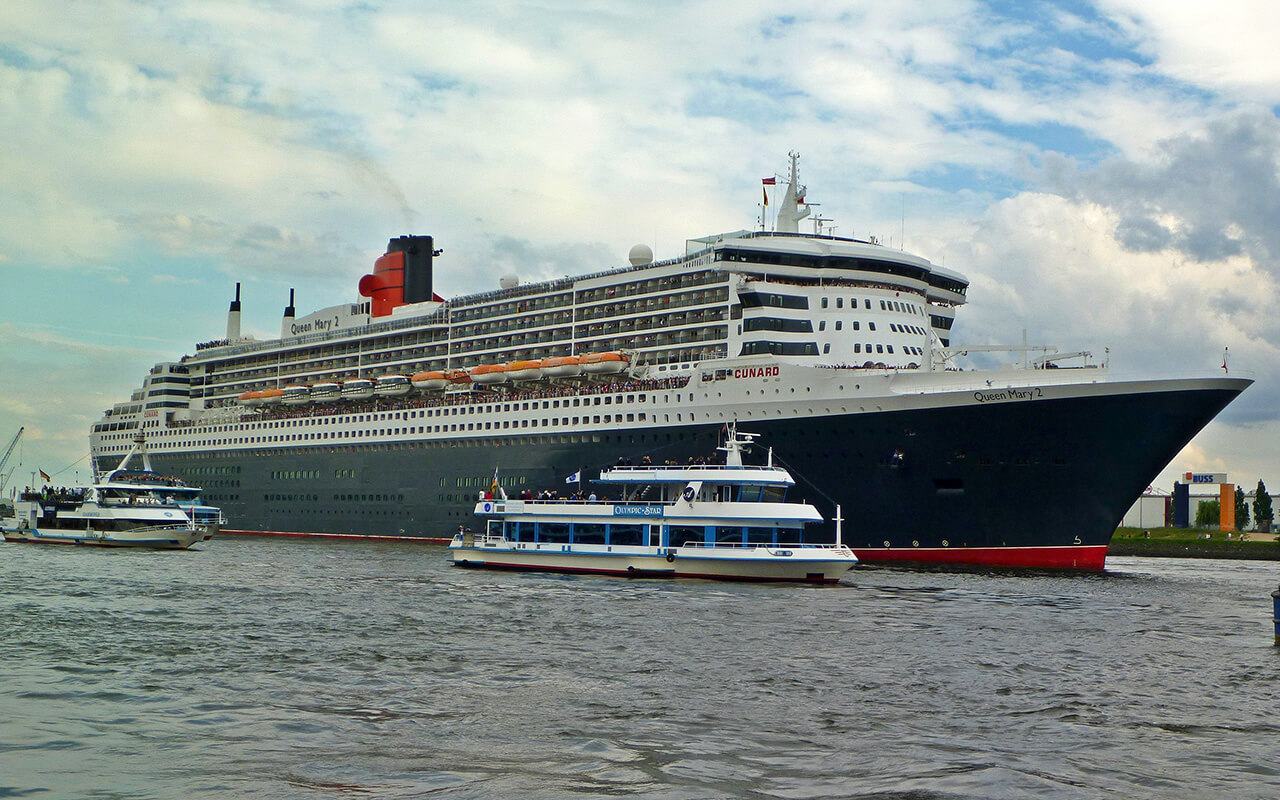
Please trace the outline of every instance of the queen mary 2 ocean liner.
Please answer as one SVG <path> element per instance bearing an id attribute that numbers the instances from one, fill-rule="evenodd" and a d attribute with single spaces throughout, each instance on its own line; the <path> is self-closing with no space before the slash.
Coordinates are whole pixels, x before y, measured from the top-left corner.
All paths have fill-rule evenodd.
<path id="1" fill-rule="evenodd" d="M 278 338 L 261 342 L 241 335 L 239 285 L 223 339 L 197 344 L 193 355 L 155 365 L 130 400 L 112 407 L 92 428 L 91 449 L 97 469 L 113 467 L 142 432 L 158 469 L 201 484 L 235 530 L 288 534 L 369 535 L 446 540 L 471 521 L 476 499 L 496 479 L 507 493 L 565 487 L 566 476 L 592 474 L 626 459 L 681 463 L 713 453 L 730 420 L 783 453 L 801 492 L 829 521 L 842 506 L 844 542 L 865 562 L 895 561 L 1102 569 L 1111 535 L 1128 506 L 1186 443 L 1252 381 L 1218 372 L 1199 377 L 1122 376 L 1049 348 L 1014 348 L 1016 366 L 959 370 L 949 332 L 969 282 L 958 273 L 879 243 L 797 230 L 810 211 L 793 159 L 774 231 L 743 231 L 689 240 L 684 256 L 655 262 L 645 246 L 633 248 L 629 266 L 523 286 L 509 275 L 498 290 L 443 301 L 431 291 L 435 262 L 448 263 L 429 235 L 396 237 L 359 285 L 361 300 L 296 317 L 291 293 Z M 715 542 L 749 534 L 720 529 L 706 532 Z"/>

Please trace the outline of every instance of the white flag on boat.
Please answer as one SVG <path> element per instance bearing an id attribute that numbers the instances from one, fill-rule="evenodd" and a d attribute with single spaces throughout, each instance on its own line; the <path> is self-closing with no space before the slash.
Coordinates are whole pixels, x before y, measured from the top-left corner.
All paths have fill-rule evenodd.
<path id="1" fill-rule="evenodd" d="M 581 482 L 581 469 L 566 478 L 565 481 L 566 484 L 573 484 Z"/>

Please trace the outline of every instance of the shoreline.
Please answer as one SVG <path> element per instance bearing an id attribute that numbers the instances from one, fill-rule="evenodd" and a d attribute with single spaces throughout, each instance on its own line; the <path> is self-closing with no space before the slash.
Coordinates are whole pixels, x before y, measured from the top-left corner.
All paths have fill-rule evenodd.
<path id="1" fill-rule="evenodd" d="M 1280 545 L 1273 534 L 1252 533 L 1251 535 L 1266 538 L 1260 541 L 1227 540 L 1220 538 L 1205 539 L 1185 538 L 1192 531 L 1172 529 L 1157 529 L 1150 531 L 1152 538 L 1142 538 L 1142 530 L 1123 528 L 1117 531 L 1110 543 L 1107 555 L 1188 558 L 1218 558 L 1223 559 L 1280 561 Z M 1213 531 L 1214 535 L 1221 536 L 1221 532 Z"/>

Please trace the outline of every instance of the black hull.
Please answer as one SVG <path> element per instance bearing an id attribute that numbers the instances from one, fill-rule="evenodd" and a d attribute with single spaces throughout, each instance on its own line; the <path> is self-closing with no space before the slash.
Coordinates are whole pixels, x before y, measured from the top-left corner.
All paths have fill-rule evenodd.
<path id="1" fill-rule="evenodd" d="M 910 561 L 1101 569 L 1109 540 L 1127 508 L 1177 452 L 1244 387 L 1234 386 L 1094 395 L 1013 403 L 976 404 L 789 419 L 743 421 L 742 429 L 761 434 L 760 444 L 773 447 L 797 480 L 796 495 L 815 504 L 831 522 L 838 502 L 844 516 L 843 539 L 865 561 Z M 487 488 L 496 467 L 505 490 L 555 488 L 566 494 L 565 477 L 583 468 L 585 478 L 622 457 L 677 461 L 712 454 L 722 432 L 721 424 L 522 437 L 151 455 L 156 467 L 206 487 L 208 502 L 222 507 L 232 531 L 448 539 L 462 525 L 471 525 L 476 494 Z"/>

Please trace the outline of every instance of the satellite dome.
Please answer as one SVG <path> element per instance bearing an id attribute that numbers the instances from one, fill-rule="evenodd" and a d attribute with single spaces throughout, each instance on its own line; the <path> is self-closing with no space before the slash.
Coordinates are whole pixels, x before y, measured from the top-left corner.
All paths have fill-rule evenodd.
<path id="1" fill-rule="evenodd" d="M 501 275 L 499 283 L 501 289 L 512 289 L 517 287 L 521 283 L 517 275 L 513 273 Z"/>
<path id="2" fill-rule="evenodd" d="M 652 263 L 653 259 L 653 253 L 650 247 L 645 244 L 637 244 L 631 248 L 628 256 L 631 266 L 642 266 Z"/>

